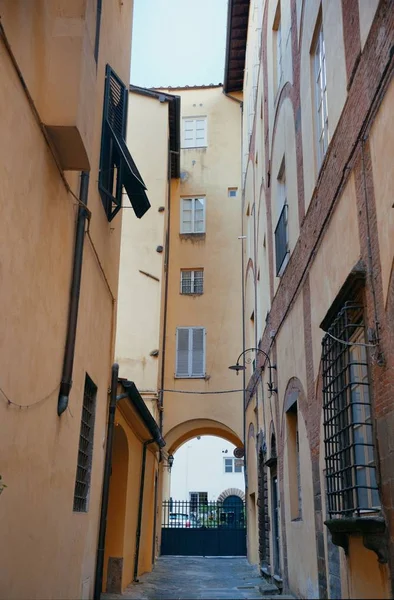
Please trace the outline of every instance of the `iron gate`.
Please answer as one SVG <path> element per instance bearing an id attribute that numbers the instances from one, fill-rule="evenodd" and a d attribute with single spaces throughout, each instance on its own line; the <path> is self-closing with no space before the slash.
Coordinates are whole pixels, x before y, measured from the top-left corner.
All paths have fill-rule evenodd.
<path id="1" fill-rule="evenodd" d="M 214 556 L 246 556 L 246 526 L 244 501 L 236 496 L 230 496 L 222 502 L 212 502 L 198 503 L 191 501 L 177 501 L 171 500 L 163 502 L 161 550 L 161 555 Z"/>

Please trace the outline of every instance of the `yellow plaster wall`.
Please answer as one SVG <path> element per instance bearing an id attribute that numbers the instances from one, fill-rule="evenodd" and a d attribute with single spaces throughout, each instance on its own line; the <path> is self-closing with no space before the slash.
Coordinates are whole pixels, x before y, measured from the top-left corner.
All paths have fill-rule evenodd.
<path id="1" fill-rule="evenodd" d="M 242 389 L 242 379 L 227 367 L 234 363 L 242 350 L 241 319 L 241 283 L 239 266 L 241 262 L 240 227 L 241 205 L 240 182 L 240 155 L 232 150 L 240 144 L 240 109 L 238 104 L 224 96 L 220 87 L 202 89 L 172 90 L 181 96 L 182 116 L 207 116 L 207 148 L 181 150 L 181 182 L 173 182 L 171 190 L 171 225 L 169 266 L 168 313 L 166 343 L 165 389 L 196 391 L 209 391 Z M 242 438 L 242 392 L 209 396 L 164 392 L 164 434 L 185 421 L 208 418 L 225 425 Z M 206 379 L 179 379 L 175 378 L 176 326 L 202 326 L 206 328 Z M 180 236 L 180 197 L 204 195 L 206 199 L 206 234 L 204 239 L 185 239 Z M 204 293 L 200 296 L 186 296 L 180 294 L 180 268 L 193 268 L 204 267 Z M 234 198 L 228 198 L 228 187 L 238 187 L 238 195 Z"/>
<path id="2" fill-rule="evenodd" d="M 159 207 L 167 205 L 168 121 L 168 103 L 161 103 L 156 99 L 129 92 L 128 145 L 146 186 L 151 207 L 141 220 L 137 219 L 132 209 L 124 210 L 122 225 L 120 274 L 116 344 L 116 356 L 120 366 L 120 376 L 133 380 L 139 389 L 156 392 L 160 357 L 150 357 L 150 352 L 160 348 L 160 305 L 163 288 L 162 266 L 164 254 L 156 251 L 158 245 L 164 246 L 164 233 L 167 217 L 166 212 L 158 212 Z M 156 277 L 158 281 L 141 274 L 140 270 Z"/>
<path id="3" fill-rule="evenodd" d="M 360 250 L 354 178 L 353 174 L 351 174 L 332 216 L 327 230 L 324 236 L 309 273 L 310 280 L 313 359 L 315 378 L 317 377 L 321 354 L 321 340 L 324 334 L 320 327 L 321 322 L 351 270 L 360 258 Z"/>
<path id="4" fill-rule="evenodd" d="M 107 412 L 107 392 L 113 355 L 112 343 L 113 303 L 90 242 L 85 238 L 81 290 L 72 387 L 68 409 L 59 419 L 56 409 L 64 352 L 75 229 L 76 203 L 66 190 L 2 42 L 0 42 L 0 121 L 3 139 L 7 141 L 0 152 L 0 204 L 2 215 L 0 230 L 2 297 L 0 356 L 2 367 L 1 386 L 12 401 L 20 404 L 35 405 L 28 409 L 20 409 L 0 400 L 0 436 L 2 440 L 0 471 L 8 487 L 1 499 L 1 549 L 0 597 L 10 600 L 24 598 L 38 599 L 79 598 L 92 595 L 97 546 Z M 91 147 L 89 151 L 91 170 L 88 204 L 91 211 L 90 233 L 113 294 L 116 295 L 121 215 L 109 225 L 96 187 L 100 148 L 105 63 L 109 62 L 126 82 L 129 76 L 132 2 L 127 1 L 120 7 L 105 3 L 102 21 L 100 53 L 95 82 L 89 93 Z M 6 33 L 15 34 L 13 48 L 26 82 L 45 81 L 44 66 L 38 59 L 44 39 L 39 35 L 41 25 L 39 3 L 18 2 L 18 10 L 24 10 L 23 19 L 9 20 L 9 9 L 17 4 L 1 2 L 0 12 Z M 83 393 L 86 371 L 98 387 L 88 513 L 72 512 Z M 74 193 L 79 194 L 78 174 L 67 174 Z M 70 61 L 64 57 L 64 68 Z"/>
<path id="5" fill-rule="evenodd" d="M 361 536 L 349 536 L 349 552 L 347 561 L 349 581 L 349 598 L 366 599 L 373 598 L 380 599 L 391 598 L 389 580 L 389 575 L 387 565 L 379 564 L 376 554 L 372 551 L 364 547 Z"/>
<path id="6" fill-rule="evenodd" d="M 361 49 L 363 49 L 366 41 L 375 15 L 379 0 L 358 0 L 359 12 L 360 25 L 360 29 Z"/>
<path id="7" fill-rule="evenodd" d="M 375 120 L 370 133 L 370 146 L 373 176 L 379 246 L 382 276 L 384 302 L 386 305 L 390 279 L 392 274 L 394 255 L 394 218 L 393 199 L 394 177 L 392 165 L 392 158 L 394 150 L 394 141 L 392 136 L 386 133 L 394 130 L 394 123 L 393 107 L 394 99 L 394 85 L 392 81 Z"/>

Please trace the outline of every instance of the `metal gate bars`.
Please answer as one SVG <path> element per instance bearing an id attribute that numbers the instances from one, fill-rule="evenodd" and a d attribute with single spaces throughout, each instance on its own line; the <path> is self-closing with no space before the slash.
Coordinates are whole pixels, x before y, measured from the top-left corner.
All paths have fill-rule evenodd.
<path id="1" fill-rule="evenodd" d="M 230 496 L 222 502 L 194 501 L 177 501 L 172 499 L 163 502 L 162 515 L 162 530 L 161 553 L 165 555 L 210 556 L 246 556 L 246 529 L 245 508 L 243 500 L 236 496 Z"/>

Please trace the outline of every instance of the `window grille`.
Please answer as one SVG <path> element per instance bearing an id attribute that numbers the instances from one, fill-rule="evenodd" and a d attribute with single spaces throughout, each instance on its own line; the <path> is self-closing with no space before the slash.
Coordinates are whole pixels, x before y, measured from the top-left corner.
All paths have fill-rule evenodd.
<path id="1" fill-rule="evenodd" d="M 181 294 L 203 294 L 203 277 L 204 273 L 202 269 L 198 270 L 181 270 Z"/>
<path id="2" fill-rule="evenodd" d="M 73 510 L 76 512 L 87 512 L 88 506 L 88 498 L 90 486 L 93 445 L 94 427 L 96 403 L 97 387 L 86 373 L 81 421 L 76 477 Z"/>
<path id="3" fill-rule="evenodd" d="M 373 428 L 371 411 L 368 370 L 367 350 L 364 346 L 343 344 L 335 340 L 327 334 L 322 341 L 324 431 L 328 509 L 331 518 L 359 516 L 366 512 L 378 511 L 380 504 L 376 480 L 374 457 Z M 347 301 L 327 332 L 340 340 L 361 344 L 365 342 L 363 315 L 363 307 L 357 303 Z"/>
<path id="4" fill-rule="evenodd" d="M 176 345 L 177 349 L 176 362 L 176 377 L 193 377 L 200 378 L 205 376 L 205 329 L 201 327 L 179 327 L 177 330 L 177 341 Z"/>
<path id="5" fill-rule="evenodd" d="M 205 233 L 205 198 L 181 198 L 181 234 L 200 233 Z"/>
<path id="6" fill-rule="evenodd" d="M 317 137 L 318 169 L 322 164 L 329 142 L 328 118 L 327 95 L 326 59 L 325 54 L 325 44 L 322 24 L 321 23 L 316 43 L 314 54 L 314 71 L 315 93 Z"/>
<path id="7" fill-rule="evenodd" d="M 125 140 L 126 134 L 128 94 L 126 86 L 108 64 L 106 70 L 101 149 L 99 179 L 99 190 L 108 220 L 112 220 L 122 207 L 123 187 L 125 189 L 137 217 L 141 218 L 151 206 L 145 192 L 146 188 L 128 149 Z"/>

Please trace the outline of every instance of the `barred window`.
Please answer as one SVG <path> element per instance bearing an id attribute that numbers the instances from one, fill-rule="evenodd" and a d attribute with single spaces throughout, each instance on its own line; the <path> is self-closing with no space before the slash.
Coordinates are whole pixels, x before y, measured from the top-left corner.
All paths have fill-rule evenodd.
<path id="1" fill-rule="evenodd" d="M 202 268 L 197 270 L 181 270 L 181 294 L 203 294 L 203 280 L 204 272 Z"/>
<path id="2" fill-rule="evenodd" d="M 363 308 L 360 303 L 346 302 L 329 329 L 322 343 L 324 432 L 328 507 L 330 518 L 359 516 L 366 512 L 379 512 L 380 503 L 376 480 L 374 456 L 373 428 L 371 411 L 367 348 L 362 345 L 365 341 Z M 342 339 L 346 344 L 337 341 Z"/>
<path id="3" fill-rule="evenodd" d="M 73 511 L 77 512 L 87 512 L 88 508 L 88 500 L 90 487 L 93 443 L 97 387 L 86 373 L 81 420 L 80 436 L 79 440 L 78 459 L 75 485 Z"/>

